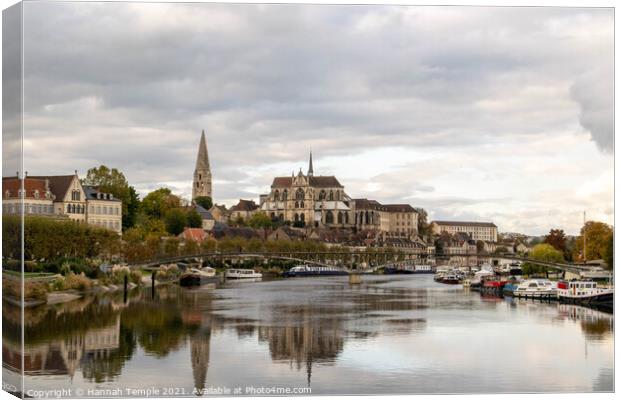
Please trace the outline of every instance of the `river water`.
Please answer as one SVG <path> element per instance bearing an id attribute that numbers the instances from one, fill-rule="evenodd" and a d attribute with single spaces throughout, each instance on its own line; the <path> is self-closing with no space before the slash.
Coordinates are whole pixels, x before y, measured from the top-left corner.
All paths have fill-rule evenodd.
<path id="1" fill-rule="evenodd" d="M 485 297 L 457 286 L 435 283 L 430 275 L 364 276 L 362 285 L 349 285 L 347 277 L 305 278 L 228 284 L 187 289 L 175 285 L 133 290 L 125 299 L 122 293 L 91 296 L 71 302 L 26 310 L 25 394 L 44 396 L 43 390 L 59 389 L 64 397 L 107 397 L 135 395 L 185 396 L 225 393 L 255 395 L 311 390 L 311 394 L 392 394 L 613 391 L 613 315 L 572 305 Z M 18 325 L 17 313 L 4 303 L 3 323 L 5 339 L 3 343 L 5 381 L 10 378 L 20 354 L 19 341 L 12 341 L 8 330 Z"/>

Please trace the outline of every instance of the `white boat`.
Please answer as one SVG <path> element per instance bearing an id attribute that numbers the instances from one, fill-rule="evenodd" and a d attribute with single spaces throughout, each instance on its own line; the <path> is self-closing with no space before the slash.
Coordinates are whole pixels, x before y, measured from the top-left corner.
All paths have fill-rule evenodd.
<path id="1" fill-rule="evenodd" d="M 604 288 L 598 287 L 596 282 L 592 281 L 560 281 L 558 284 L 558 297 L 560 301 L 569 303 L 603 307 L 613 307 L 614 288 Z"/>
<path id="2" fill-rule="evenodd" d="M 529 279 L 520 283 L 517 287 L 513 294 L 514 297 L 537 298 L 557 298 L 557 289 L 556 285 L 552 282 L 546 279 Z"/>
<path id="3" fill-rule="evenodd" d="M 251 269 L 227 269 L 224 276 L 228 279 L 253 279 L 262 278 L 262 274 L 258 273 Z"/>

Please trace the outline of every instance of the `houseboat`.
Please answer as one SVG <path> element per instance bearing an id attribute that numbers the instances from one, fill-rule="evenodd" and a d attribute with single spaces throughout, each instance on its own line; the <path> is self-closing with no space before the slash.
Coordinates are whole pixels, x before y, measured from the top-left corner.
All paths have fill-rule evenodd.
<path id="1" fill-rule="evenodd" d="M 251 269 L 227 269 L 225 273 L 226 279 L 257 279 L 262 278 L 262 274 L 258 273 Z"/>
<path id="2" fill-rule="evenodd" d="M 298 265 L 285 272 L 284 276 L 288 277 L 311 276 L 325 276 L 344 275 L 348 275 L 347 271 L 334 267 L 315 266 L 305 265 Z"/>
<path id="3" fill-rule="evenodd" d="M 522 282 L 518 285 L 516 290 L 513 291 L 513 296 L 521 298 L 530 298 L 553 299 L 557 299 L 557 288 L 554 283 L 546 279 L 529 279 Z"/>
<path id="4" fill-rule="evenodd" d="M 182 286 L 194 286 L 201 285 L 207 283 L 211 283 L 219 281 L 216 275 L 216 270 L 210 267 L 203 268 L 189 268 L 179 276 L 179 284 Z"/>
<path id="5" fill-rule="evenodd" d="M 429 274 L 433 273 L 432 267 L 429 265 L 403 265 L 399 266 L 392 265 L 385 267 L 384 274 Z"/>
<path id="6" fill-rule="evenodd" d="M 559 281 L 557 287 L 557 294 L 560 301 L 567 303 L 585 305 L 596 307 L 602 307 L 613 308 L 613 300 L 614 288 L 603 288 L 597 287 L 597 283 L 593 281 L 587 281 L 577 280 L 575 281 Z"/>

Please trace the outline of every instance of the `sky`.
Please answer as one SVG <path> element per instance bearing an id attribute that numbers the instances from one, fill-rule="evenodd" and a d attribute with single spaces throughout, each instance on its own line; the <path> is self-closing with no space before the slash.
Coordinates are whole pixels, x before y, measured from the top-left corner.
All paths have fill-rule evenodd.
<path id="1" fill-rule="evenodd" d="M 308 154 L 312 149 L 315 175 L 336 175 L 351 198 L 371 198 L 386 203 L 407 203 L 426 209 L 431 220 L 495 221 L 501 231 L 539 235 L 558 227 L 570 234 L 578 233 L 586 210 L 588 218 L 613 223 L 613 9 L 549 8 L 207 4 L 26 2 L 24 7 L 24 135 L 25 169 L 31 174 L 84 174 L 91 167 L 103 164 L 121 169 L 140 194 L 164 186 L 189 199 L 200 131 L 206 132 L 213 178 L 213 200 L 232 206 L 240 198 L 258 200 L 259 194 L 268 193 L 273 178 L 307 170 Z"/>

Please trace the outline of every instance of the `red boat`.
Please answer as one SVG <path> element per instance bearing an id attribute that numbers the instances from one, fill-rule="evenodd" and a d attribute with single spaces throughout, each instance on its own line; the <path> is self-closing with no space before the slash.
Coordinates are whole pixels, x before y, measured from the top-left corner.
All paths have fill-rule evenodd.
<path id="1" fill-rule="evenodd" d="M 492 294 L 500 296 L 502 295 L 504 286 L 506 285 L 507 281 L 491 280 L 485 280 L 482 285 L 481 290 L 481 292 L 489 294 Z"/>

